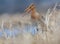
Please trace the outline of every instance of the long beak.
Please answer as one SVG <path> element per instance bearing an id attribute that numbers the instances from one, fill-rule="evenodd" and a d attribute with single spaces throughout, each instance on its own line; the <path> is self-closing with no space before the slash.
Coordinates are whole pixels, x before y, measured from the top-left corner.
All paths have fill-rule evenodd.
<path id="1" fill-rule="evenodd" d="M 25 9 L 25 12 L 30 13 L 28 12 L 32 12 L 30 11 L 35 8 L 34 4 L 33 3 Z"/>

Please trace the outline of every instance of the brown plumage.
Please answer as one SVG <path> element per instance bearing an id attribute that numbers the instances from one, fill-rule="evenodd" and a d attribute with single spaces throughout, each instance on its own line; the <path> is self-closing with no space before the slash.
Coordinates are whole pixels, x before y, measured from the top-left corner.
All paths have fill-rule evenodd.
<path id="1" fill-rule="evenodd" d="M 24 10 L 28 13 L 31 13 L 31 19 L 35 20 L 33 21 L 38 21 L 39 19 L 42 29 L 43 30 L 47 31 L 46 25 L 42 20 L 43 18 L 41 17 L 44 17 L 37 12 L 34 4 L 32 4 L 26 9 Z"/>
<path id="2" fill-rule="evenodd" d="M 35 6 L 36 5 L 32 4 L 25 10 L 27 13 L 31 13 L 31 18 L 37 20 L 38 20 L 40 16 L 39 17 L 39 13 L 38 15 L 35 8 Z"/>

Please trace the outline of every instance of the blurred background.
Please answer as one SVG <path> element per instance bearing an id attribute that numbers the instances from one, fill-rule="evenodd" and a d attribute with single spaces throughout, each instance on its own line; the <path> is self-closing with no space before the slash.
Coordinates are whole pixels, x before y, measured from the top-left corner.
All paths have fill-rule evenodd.
<path id="1" fill-rule="evenodd" d="M 60 9 L 60 6 L 57 6 L 58 10 L 55 8 L 55 10 L 54 10 L 55 4 L 57 3 L 60 4 L 60 0 L 0 0 L 0 44 L 60 44 L 60 11 L 58 11 Z M 26 12 L 24 11 L 31 3 L 34 3 L 36 7 L 36 9 L 39 14 L 38 14 L 43 16 L 44 15 L 44 19 L 46 19 L 46 22 L 48 22 L 46 25 L 44 25 L 45 22 L 45 20 L 44 20 L 44 22 L 42 23 L 40 21 L 36 22 L 32 20 L 29 14 L 26 14 L 26 15 L 24 13 Z M 44 28 L 44 26 L 46 27 L 47 24 L 49 24 L 48 30 L 47 33 L 45 33 L 46 32 L 44 29 L 41 28 Z M 49 18 L 48 15 L 52 15 Z M 48 11 L 49 8 L 52 10 Z M 46 17 L 45 16 L 47 16 L 48 18 L 46 19 Z M 50 32 L 50 29 L 53 30 Z M 40 25 L 43 24 L 44 26 Z M 36 26 L 35 24 L 37 24 Z M 42 20 L 43 20 L 41 17 Z M 40 22 L 38 23 L 38 22 Z M 42 32 L 43 31 L 43 33 Z M 51 8 L 52 8 L 52 9 Z M 57 10 L 57 11 L 56 11 Z M 22 14 L 23 13 L 23 14 Z M 24 16 L 25 15 L 25 16 Z M 50 18 L 50 19 L 49 19 Z M 49 19 L 49 20 L 48 19 Z M 38 29 L 39 29 L 39 30 Z"/>
<path id="2" fill-rule="evenodd" d="M 55 3 L 60 2 L 60 0 L 0 0 L 0 14 L 5 13 L 9 13 L 9 14 L 13 13 L 11 14 L 16 13 L 24 13 L 25 8 L 29 6 L 27 5 L 31 5 L 29 4 L 34 3 L 36 5 L 37 11 L 42 13 L 43 11 L 45 13 L 49 7 L 52 7 Z"/>

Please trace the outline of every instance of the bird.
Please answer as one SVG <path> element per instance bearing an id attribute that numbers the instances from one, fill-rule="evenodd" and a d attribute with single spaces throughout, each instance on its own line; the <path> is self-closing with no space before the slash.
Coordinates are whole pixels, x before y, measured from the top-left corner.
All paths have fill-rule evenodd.
<path id="1" fill-rule="evenodd" d="M 34 4 L 32 3 L 29 7 L 24 10 L 28 13 L 31 13 L 31 18 L 35 20 L 38 20 L 40 17 L 38 13 L 37 13 L 35 8 L 36 8 Z"/>
<path id="2" fill-rule="evenodd" d="M 46 27 L 46 24 L 44 23 L 43 18 L 44 18 L 43 16 L 36 11 L 36 8 L 35 5 L 33 3 L 29 6 L 25 10 L 27 13 L 30 13 L 30 16 L 31 16 L 32 21 L 35 21 L 33 23 L 36 22 L 38 27 L 39 24 L 40 23 L 41 26 L 42 28 L 42 32 L 44 30 L 47 31 L 47 27 Z M 38 22 L 40 22 L 38 23 Z"/>

